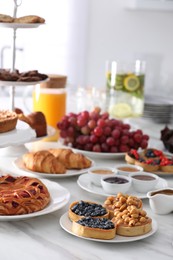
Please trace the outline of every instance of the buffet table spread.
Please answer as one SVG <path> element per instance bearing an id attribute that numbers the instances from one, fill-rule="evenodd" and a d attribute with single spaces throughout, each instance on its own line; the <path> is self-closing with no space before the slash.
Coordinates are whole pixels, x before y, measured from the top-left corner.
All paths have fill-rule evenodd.
<path id="1" fill-rule="evenodd" d="M 68 233 L 61 227 L 60 222 L 61 217 L 67 212 L 71 202 L 79 200 L 85 200 L 94 201 L 102 205 L 106 197 L 98 194 L 92 190 L 87 190 L 87 183 L 82 184 L 79 180 L 80 176 L 85 176 L 87 172 L 83 174 L 60 178 L 49 178 L 49 180 L 61 185 L 70 192 L 70 198 L 57 210 L 52 210 L 49 214 L 39 215 L 32 217 L 21 219 L 23 218 L 0 219 L 0 226 L 1 234 L 0 238 L 1 248 L 1 259 L 30 259 L 34 260 L 43 259 L 88 259 L 92 260 L 97 259 L 103 260 L 108 258 L 113 259 L 126 260 L 151 258 L 159 260 L 168 260 L 173 258 L 173 222 L 172 213 L 165 215 L 158 215 L 153 213 L 150 208 L 147 197 L 143 198 L 144 208 L 150 217 L 157 222 L 158 228 L 155 233 L 140 240 L 137 236 L 134 242 L 129 239 L 123 241 L 105 241 L 99 242 L 80 238 Z M 1 173 L 24 174 L 13 163 L 17 156 L 14 149 L 13 154 L 0 157 Z M 118 164 L 124 162 L 124 157 L 118 157 L 114 158 L 93 158 L 95 165 L 100 165 L 114 167 Z M 153 125 L 145 121 L 143 125 L 146 130 L 150 130 L 153 137 L 151 145 L 163 149 L 162 145 L 154 131 L 158 133 L 160 129 L 157 125 Z M 26 143 L 25 148 L 30 149 L 50 148 L 52 146 L 56 146 L 56 142 L 43 142 L 34 140 L 34 142 Z M 173 176 L 171 175 L 163 177 L 167 182 L 169 187 L 173 187 Z"/>

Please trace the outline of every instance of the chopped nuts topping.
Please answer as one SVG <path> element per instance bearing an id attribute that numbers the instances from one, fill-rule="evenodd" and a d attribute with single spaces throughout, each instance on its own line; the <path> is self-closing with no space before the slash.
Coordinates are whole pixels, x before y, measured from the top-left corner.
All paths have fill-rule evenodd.
<path id="1" fill-rule="evenodd" d="M 113 196 L 109 196 L 104 203 L 104 206 L 110 210 L 119 210 L 121 212 L 125 210 L 128 206 L 134 206 L 139 209 L 142 208 L 142 200 L 134 196 L 130 196 L 126 194 L 118 193 L 115 197 Z"/>
<path id="2" fill-rule="evenodd" d="M 114 219 L 113 217 L 112 222 L 116 223 L 118 225 L 126 225 L 131 227 L 134 226 L 138 226 L 148 222 L 149 221 L 149 217 L 148 217 L 146 212 L 142 209 L 140 209 L 133 205 L 129 206 L 125 209 L 125 210 L 121 212 L 118 210 L 117 209 L 114 213 Z"/>

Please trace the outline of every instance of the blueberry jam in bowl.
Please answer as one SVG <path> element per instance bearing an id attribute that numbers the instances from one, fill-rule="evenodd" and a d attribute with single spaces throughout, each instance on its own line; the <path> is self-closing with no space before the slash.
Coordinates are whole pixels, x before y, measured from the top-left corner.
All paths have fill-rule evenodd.
<path id="1" fill-rule="evenodd" d="M 110 175 L 102 177 L 101 182 L 102 187 L 105 192 L 109 194 L 118 194 L 116 193 L 120 192 L 124 193 L 128 191 L 131 185 L 132 179 L 131 181 L 131 177 L 127 176 L 120 175 L 116 175 L 112 176 L 113 175 Z"/>

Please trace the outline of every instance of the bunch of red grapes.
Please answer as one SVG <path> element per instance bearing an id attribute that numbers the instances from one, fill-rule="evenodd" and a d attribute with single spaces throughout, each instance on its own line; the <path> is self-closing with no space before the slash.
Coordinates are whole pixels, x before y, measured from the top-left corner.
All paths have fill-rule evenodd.
<path id="1" fill-rule="evenodd" d="M 124 123 L 120 120 L 114 119 L 109 118 L 109 114 L 107 112 L 101 113 L 100 108 L 95 108 L 92 112 L 84 111 L 77 114 L 73 113 L 69 113 L 68 115 L 64 116 L 62 120 L 58 122 L 57 126 L 60 131 L 60 136 L 62 139 L 64 144 L 78 149 L 83 150 L 95 152 L 112 153 L 122 153 L 130 151 L 130 149 L 136 149 L 140 148 L 145 149 L 148 145 L 149 136 L 145 134 L 139 129 L 134 131 L 130 131 L 131 125 Z"/>

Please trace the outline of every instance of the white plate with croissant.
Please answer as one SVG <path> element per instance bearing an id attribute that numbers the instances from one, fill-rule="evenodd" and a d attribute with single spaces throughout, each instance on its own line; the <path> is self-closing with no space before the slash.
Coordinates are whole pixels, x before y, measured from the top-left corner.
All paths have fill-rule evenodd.
<path id="1" fill-rule="evenodd" d="M 29 152 L 20 157 L 16 158 L 13 162 L 14 166 L 26 175 L 27 174 L 31 174 L 41 178 L 61 178 L 75 176 L 87 172 L 89 168 L 93 167 L 94 161 L 85 156 L 81 154 L 75 153 L 70 149 L 56 148 L 58 149 L 41 150 L 34 152 Z"/>

